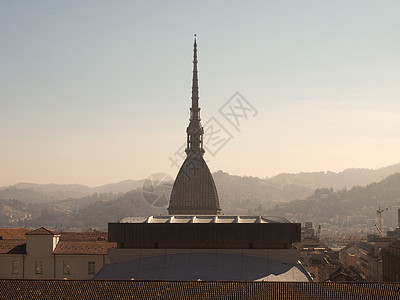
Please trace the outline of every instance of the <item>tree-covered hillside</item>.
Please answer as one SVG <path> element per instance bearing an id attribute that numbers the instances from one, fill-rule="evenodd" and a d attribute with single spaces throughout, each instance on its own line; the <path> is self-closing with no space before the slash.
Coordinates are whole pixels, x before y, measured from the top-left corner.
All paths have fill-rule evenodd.
<path id="1" fill-rule="evenodd" d="M 377 183 L 371 183 L 365 187 L 357 186 L 347 189 L 336 190 L 329 186 L 315 190 L 296 184 L 274 185 L 269 180 L 252 177 L 245 177 L 235 176 L 219 171 L 214 174 L 222 210 L 221 214 L 248 215 L 272 215 L 285 216 L 294 221 L 301 222 L 311 221 L 315 223 L 338 228 L 359 227 L 365 226 L 374 227 L 378 205 L 389 210 L 384 212 L 384 224 L 394 227 L 397 225 L 397 210 L 400 206 L 400 173 L 394 174 Z M 61 230 L 85 230 L 91 227 L 106 230 L 108 222 L 113 222 L 127 216 L 142 216 L 167 214 L 167 198 L 155 203 L 158 191 L 151 185 L 144 188 L 140 188 L 124 193 L 96 193 L 80 198 L 69 198 L 59 201 L 26 201 L 28 189 L 20 189 L 24 199 L 18 199 L 18 193 L 9 198 L 0 198 L 0 227 L 13 227 L 22 226 L 32 228 L 44 226 Z M 30 197 L 39 197 L 34 192 Z M 160 204 L 166 204 L 160 208 Z"/>

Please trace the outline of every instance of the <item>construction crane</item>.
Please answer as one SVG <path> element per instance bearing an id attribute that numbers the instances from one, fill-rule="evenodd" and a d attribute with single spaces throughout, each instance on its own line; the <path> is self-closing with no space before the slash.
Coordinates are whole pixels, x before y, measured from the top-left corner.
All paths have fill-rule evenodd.
<path id="1" fill-rule="evenodd" d="M 381 237 L 383 237 L 383 233 L 382 229 L 383 231 L 382 216 L 382 212 L 386 211 L 387 209 L 388 211 L 388 208 L 382 209 L 381 208 L 380 204 L 379 207 L 377 211 L 378 220 L 378 224 L 377 228 L 379 233 Z"/>
<path id="2" fill-rule="evenodd" d="M 375 225 L 375 226 L 379 233 L 380 237 L 383 237 L 383 234 L 376 224 Z"/>

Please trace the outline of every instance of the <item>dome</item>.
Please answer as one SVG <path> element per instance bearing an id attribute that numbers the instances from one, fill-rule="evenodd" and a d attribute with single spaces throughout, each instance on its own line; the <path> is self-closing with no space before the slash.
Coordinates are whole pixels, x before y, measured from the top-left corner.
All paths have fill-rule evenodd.
<path id="1" fill-rule="evenodd" d="M 179 214 L 194 214 L 192 215 L 203 214 L 214 215 L 219 214 L 221 209 L 215 184 L 211 173 L 202 155 L 198 155 L 188 156 L 181 167 L 175 180 L 171 194 L 170 203 L 168 210 L 170 215 Z"/>

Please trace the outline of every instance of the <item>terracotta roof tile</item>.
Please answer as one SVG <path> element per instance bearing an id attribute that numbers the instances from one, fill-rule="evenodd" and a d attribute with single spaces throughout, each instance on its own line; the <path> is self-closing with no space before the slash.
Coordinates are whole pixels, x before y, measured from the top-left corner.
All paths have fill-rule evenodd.
<path id="1" fill-rule="evenodd" d="M 25 254 L 26 252 L 26 246 L 25 242 L 27 242 L 23 239 L 21 240 L 0 240 L 0 254 Z"/>
<path id="2" fill-rule="evenodd" d="M 0 279 L 0 294 L 2 299 L 136 299 L 259 299 L 322 300 L 326 299 L 363 300 L 375 299 L 396 300 L 400 299 L 400 283 L 337 283 L 329 282 L 321 283 L 299 282 L 272 282 L 208 281 L 164 281 L 86 280 L 40 280 Z"/>
<path id="3" fill-rule="evenodd" d="M 27 232 L 26 235 L 57 235 L 60 234 L 56 232 L 51 230 L 44 227 L 43 227 Z"/>
<path id="4" fill-rule="evenodd" d="M 60 241 L 107 241 L 108 239 L 108 233 L 106 232 L 99 232 L 95 231 L 97 232 L 65 232 L 61 233 Z"/>
<path id="5" fill-rule="evenodd" d="M 1 239 L 14 239 L 18 240 L 25 239 L 25 234 L 30 231 L 29 230 L 25 228 L 0 228 L 0 233 Z"/>
<path id="6" fill-rule="evenodd" d="M 56 254 L 82 255 L 106 255 L 109 248 L 114 248 L 118 245 L 116 243 L 104 241 L 59 241 L 53 253 Z"/>
<path id="7" fill-rule="evenodd" d="M 98 254 L 103 255 L 107 254 L 107 249 L 116 247 L 117 243 L 107 241 L 108 237 L 107 232 L 65 232 L 61 234 L 59 243 L 54 251 L 54 254 L 85 255 Z"/>

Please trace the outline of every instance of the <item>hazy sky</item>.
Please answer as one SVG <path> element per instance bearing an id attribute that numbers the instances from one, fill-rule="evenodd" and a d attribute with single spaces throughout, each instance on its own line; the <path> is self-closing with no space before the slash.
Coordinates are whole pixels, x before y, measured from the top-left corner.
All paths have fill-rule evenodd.
<path id="1" fill-rule="evenodd" d="M 27 1 L 0 1 L 0 186 L 24 182 L 47 183 L 78 183 L 94 186 L 127 179 L 142 179 L 156 172 L 165 172 L 175 176 L 178 170 L 170 161 L 185 142 L 189 115 L 191 88 L 193 34 L 197 33 L 198 45 L 200 100 L 202 123 L 223 125 L 226 144 L 220 149 L 214 144 L 209 144 L 215 155 L 206 152 L 205 157 L 212 171 L 223 170 L 232 174 L 265 177 L 284 172 L 317 171 L 339 171 L 353 167 L 377 168 L 399 162 L 400 138 L 400 1 L 320 1 L 55 1 Z M 247 119 L 238 117 L 240 133 L 230 122 L 235 115 L 221 115 L 220 107 L 236 109 L 235 99 L 228 101 L 236 91 L 247 100 Z"/>

